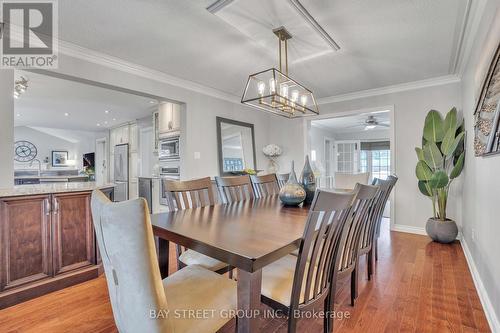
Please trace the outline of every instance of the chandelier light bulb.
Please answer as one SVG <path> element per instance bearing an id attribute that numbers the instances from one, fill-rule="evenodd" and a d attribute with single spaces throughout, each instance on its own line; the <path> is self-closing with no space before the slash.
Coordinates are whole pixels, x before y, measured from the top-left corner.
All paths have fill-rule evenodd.
<path id="1" fill-rule="evenodd" d="M 285 84 L 284 83 L 281 87 L 281 95 L 286 98 L 288 98 L 288 93 L 289 89 L 287 85 Z"/>
<path id="2" fill-rule="evenodd" d="M 305 106 L 307 102 L 307 95 L 302 95 L 301 98 L 301 102 L 302 106 Z"/>
<path id="3" fill-rule="evenodd" d="M 265 87 L 266 87 L 264 82 L 260 81 L 258 84 L 258 93 L 261 97 L 262 96 L 264 95 Z"/>
<path id="4" fill-rule="evenodd" d="M 272 78 L 269 80 L 269 84 L 270 94 L 274 94 L 276 91 L 276 83 L 274 78 Z"/>
<path id="5" fill-rule="evenodd" d="M 297 90 L 293 90 L 292 93 L 291 98 L 293 102 L 296 102 L 298 99 L 299 95 L 299 91 Z"/>

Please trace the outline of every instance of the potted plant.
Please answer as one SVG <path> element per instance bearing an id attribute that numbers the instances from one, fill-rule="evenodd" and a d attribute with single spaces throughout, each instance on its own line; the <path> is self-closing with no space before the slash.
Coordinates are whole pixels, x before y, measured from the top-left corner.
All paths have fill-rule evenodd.
<path id="1" fill-rule="evenodd" d="M 416 175 L 418 179 L 418 187 L 421 192 L 432 200 L 433 210 L 433 216 L 427 221 L 426 232 L 433 240 L 442 243 L 449 243 L 455 240 L 458 233 L 457 223 L 447 217 L 447 206 L 449 190 L 452 183 L 461 173 L 464 165 L 465 151 L 464 139 L 465 133 L 463 120 L 458 120 L 456 108 L 452 108 L 443 119 L 440 113 L 434 110 L 429 111 L 426 117 L 423 132 L 422 147 L 415 148 L 418 159 L 416 167 Z"/>

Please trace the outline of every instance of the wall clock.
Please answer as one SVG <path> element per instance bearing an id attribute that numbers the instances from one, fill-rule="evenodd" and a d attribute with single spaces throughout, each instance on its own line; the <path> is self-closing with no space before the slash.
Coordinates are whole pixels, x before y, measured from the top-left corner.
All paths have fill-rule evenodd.
<path id="1" fill-rule="evenodd" d="M 37 149 L 35 145 L 28 141 L 22 140 L 20 141 L 16 141 L 15 144 L 15 155 L 14 159 L 19 162 L 28 162 L 33 160 L 37 155 Z"/>

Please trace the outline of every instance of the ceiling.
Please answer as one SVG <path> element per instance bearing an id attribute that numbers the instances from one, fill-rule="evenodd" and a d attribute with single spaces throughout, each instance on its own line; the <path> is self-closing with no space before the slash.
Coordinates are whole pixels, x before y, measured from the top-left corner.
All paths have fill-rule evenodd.
<path id="1" fill-rule="evenodd" d="M 156 102 L 148 98 L 129 94 L 81 83 L 52 77 L 36 73 L 21 71 L 16 71 L 16 80 L 22 75 L 29 79 L 28 88 L 19 99 L 15 99 L 15 126 L 47 127 L 52 128 L 93 131 L 98 131 L 130 121 L 149 116 L 157 107 Z"/>
<path id="2" fill-rule="evenodd" d="M 377 122 L 381 124 L 390 125 L 390 111 L 386 110 L 382 110 L 369 113 L 363 113 L 355 115 L 349 116 L 339 117 L 317 120 L 312 120 L 311 123 L 312 126 L 328 130 L 337 133 L 352 133 L 354 132 L 365 131 L 365 122 L 367 118 L 371 115 L 375 118 Z M 369 131 L 388 131 L 388 127 L 377 126 L 373 129 Z"/>
<path id="3" fill-rule="evenodd" d="M 275 66 L 277 61 L 277 42 L 271 30 L 283 25 L 294 35 L 290 43 L 290 76 L 313 90 L 318 98 L 443 76 L 452 73 L 459 43 L 467 0 L 379 0 L 375 1 L 357 0 L 301 0 L 302 4 L 321 26 L 340 46 L 340 51 L 334 52 L 291 6 L 289 0 L 235 0 L 214 15 L 205 9 L 216 0 L 74 0 L 59 2 L 59 39 L 231 94 L 240 97 L 249 74 Z"/>

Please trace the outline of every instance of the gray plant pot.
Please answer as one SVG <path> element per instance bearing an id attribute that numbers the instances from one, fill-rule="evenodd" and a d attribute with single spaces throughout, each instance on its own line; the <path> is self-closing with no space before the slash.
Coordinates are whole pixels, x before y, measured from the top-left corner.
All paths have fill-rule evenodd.
<path id="1" fill-rule="evenodd" d="M 441 243 L 449 243 L 453 242 L 456 238 L 458 234 L 458 228 L 455 221 L 448 219 L 444 221 L 438 219 L 430 218 L 427 222 L 426 227 L 426 231 L 429 237 L 434 241 Z"/>

